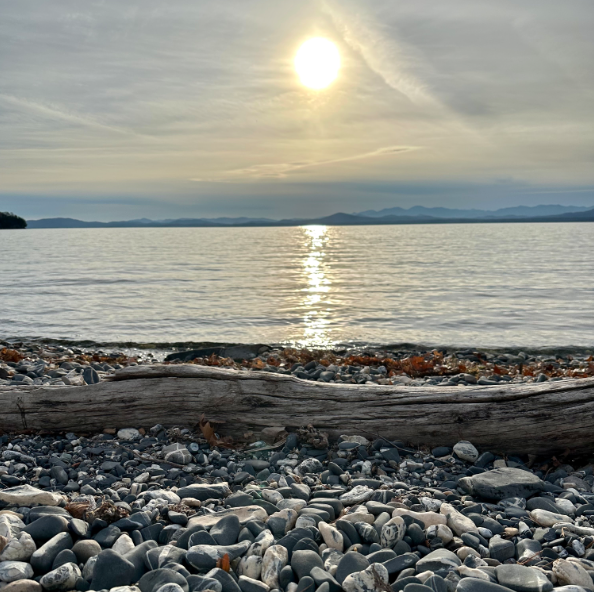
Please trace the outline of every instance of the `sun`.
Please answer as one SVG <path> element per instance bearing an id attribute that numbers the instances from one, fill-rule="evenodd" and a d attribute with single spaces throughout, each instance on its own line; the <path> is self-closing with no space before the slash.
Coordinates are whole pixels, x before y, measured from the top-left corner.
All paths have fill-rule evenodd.
<path id="1" fill-rule="evenodd" d="M 340 66 L 340 55 L 335 44 L 324 38 L 319 37 L 309 39 L 301 45 L 295 57 L 294 64 L 302 84 L 309 88 L 317 90 L 323 89 L 327 87 L 336 79 Z"/>

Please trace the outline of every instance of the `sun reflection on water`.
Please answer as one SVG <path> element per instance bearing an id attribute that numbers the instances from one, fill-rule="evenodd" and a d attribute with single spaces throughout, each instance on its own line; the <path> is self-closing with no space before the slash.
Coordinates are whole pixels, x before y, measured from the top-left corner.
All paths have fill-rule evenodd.
<path id="1" fill-rule="evenodd" d="M 307 253 L 303 260 L 304 273 L 306 285 L 302 290 L 304 294 L 301 305 L 304 310 L 304 329 L 303 338 L 299 341 L 300 345 L 305 347 L 320 346 L 330 347 L 333 343 L 329 336 L 330 312 L 328 297 L 331 287 L 331 282 L 328 275 L 325 249 L 328 245 L 329 238 L 327 226 L 313 225 L 302 227 Z"/>

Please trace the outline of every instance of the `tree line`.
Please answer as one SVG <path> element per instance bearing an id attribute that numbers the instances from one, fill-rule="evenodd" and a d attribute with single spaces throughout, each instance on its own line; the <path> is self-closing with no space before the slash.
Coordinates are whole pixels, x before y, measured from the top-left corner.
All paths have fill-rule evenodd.
<path id="1" fill-rule="evenodd" d="M 27 224 L 26 220 L 12 213 L 6 212 L 0 212 L 0 229 L 19 229 L 26 228 Z"/>

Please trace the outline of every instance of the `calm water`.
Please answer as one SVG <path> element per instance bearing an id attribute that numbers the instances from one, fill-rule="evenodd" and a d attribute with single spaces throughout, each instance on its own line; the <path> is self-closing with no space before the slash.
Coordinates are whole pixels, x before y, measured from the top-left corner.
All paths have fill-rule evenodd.
<path id="1" fill-rule="evenodd" d="M 289 343 L 326 346 L 341 342 L 386 343 L 408 342 L 440 345 L 520 347 L 594 346 L 594 224 L 411 225 L 403 226 L 259 228 L 239 229 L 88 229 L 0 231 L 0 337 L 46 337 L 79 340 L 153 342 L 192 341 Z"/>

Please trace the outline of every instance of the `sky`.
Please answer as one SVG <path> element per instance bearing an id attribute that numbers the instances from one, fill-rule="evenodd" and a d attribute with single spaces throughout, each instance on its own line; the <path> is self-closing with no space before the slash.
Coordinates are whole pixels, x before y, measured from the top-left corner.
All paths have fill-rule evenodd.
<path id="1" fill-rule="evenodd" d="M 393 0 L 51 0 L 0 0 L 0 207 L 30 219 L 63 215 L 87 220 L 235 216 L 298 217 L 415 205 L 494 209 L 507 206 L 545 204 L 594 205 L 594 2 L 590 0 L 465 0 L 397 2 Z M 294 69 L 294 56 L 303 42 L 321 36 L 335 43 L 342 63 L 337 80 L 321 91 L 303 87 Z"/>

